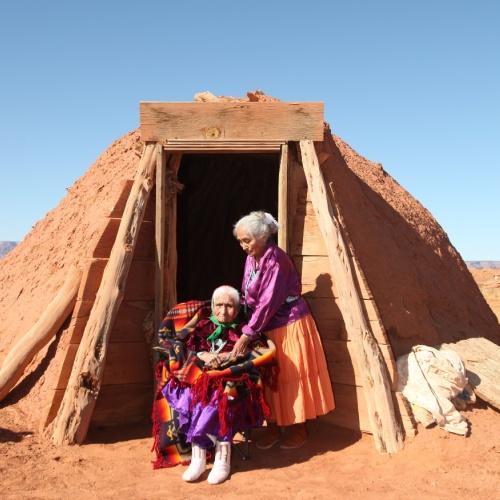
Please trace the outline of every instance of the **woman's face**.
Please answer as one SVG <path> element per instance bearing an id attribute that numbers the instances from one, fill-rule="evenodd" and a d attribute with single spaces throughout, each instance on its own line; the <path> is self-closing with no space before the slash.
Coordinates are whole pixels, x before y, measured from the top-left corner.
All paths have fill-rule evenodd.
<path id="1" fill-rule="evenodd" d="M 264 254 L 265 250 L 266 242 L 265 238 L 258 239 L 252 236 L 246 229 L 242 228 L 238 228 L 236 231 L 236 237 L 242 248 L 247 254 L 257 259 L 258 259 Z"/>
<path id="2" fill-rule="evenodd" d="M 216 298 L 212 308 L 212 312 L 218 321 L 223 323 L 232 322 L 236 318 L 239 309 L 230 295 L 225 293 L 220 293 Z"/>

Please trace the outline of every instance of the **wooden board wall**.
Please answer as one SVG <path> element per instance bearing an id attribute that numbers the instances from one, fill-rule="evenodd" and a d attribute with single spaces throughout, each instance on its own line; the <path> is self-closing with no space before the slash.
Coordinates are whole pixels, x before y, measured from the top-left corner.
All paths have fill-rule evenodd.
<path id="1" fill-rule="evenodd" d="M 307 183 L 297 155 L 295 144 L 290 144 L 288 153 L 289 159 L 288 176 L 288 247 L 297 269 L 302 277 L 302 292 L 309 305 L 321 336 L 333 386 L 336 404 L 336 410 L 323 418 L 328 421 L 343 427 L 370 432 L 370 425 L 359 375 L 353 356 L 353 351 L 338 304 L 338 292 L 331 276 L 330 265 L 325 245 L 308 192 Z M 355 268 L 365 309 L 371 328 L 384 356 L 393 385 L 396 379 L 396 370 L 393 355 L 373 296 L 358 266 L 354 263 Z M 395 393 L 394 397 L 402 415 L 403 424 L 407 435 L 414 435 L 413 425 L 402 403 Z"/>
<path id="2" fill-rule="evenodd" d="M 154 194 L 150 199 L 140 231 L 126 286 L 124 299 L 120 307 L 111 335 L 102 386 L 92 418 L 92 425 L 110 425 L 119 423 L 139 421 L 149 417 L 152 403 L 153 377 L 148 340 L 147 336 L 153 334 L 154 286 Z M 61 367 L 58 379 L 50 390 L 52 394 L 42 422 L 43 427 L 48 425 L 57 414 L 86 324 L 112 247 L 116 236 L 125 204 L 132 185 L 132 180 L 124 183 L 121 195 L 102 227 L 101 236 L 94 249 L 92 256 L 88 258 L 77 298 L 77 302 L 67 334 L 68 342 L 56 355 L 55 363 Z"/>

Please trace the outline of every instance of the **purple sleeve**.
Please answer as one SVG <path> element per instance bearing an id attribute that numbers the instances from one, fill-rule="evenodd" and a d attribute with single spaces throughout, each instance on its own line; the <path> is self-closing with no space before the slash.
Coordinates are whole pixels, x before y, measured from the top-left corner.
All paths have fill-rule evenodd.
<path id="1" fill-rule="evenodd" d="M 252 313 L 251 318 L 247 324 L 242 329 L 242 333 L 253 340 L 265 330 L 267 324 L 276 313 L 287 297 L 287 290 L 286 285 L 288 277 L 288 272 L 280 266 L 278 262 L 274 261 L 269 263 L 261 271 L 258 287 L 249 291 L 255 300 L 256 306 Z"/>

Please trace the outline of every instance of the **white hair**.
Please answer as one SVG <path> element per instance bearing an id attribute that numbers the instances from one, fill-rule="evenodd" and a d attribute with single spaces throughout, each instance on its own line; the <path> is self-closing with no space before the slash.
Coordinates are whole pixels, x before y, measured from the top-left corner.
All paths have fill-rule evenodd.
<path id="1" fill-rule="evenodd" d="M 254 238 L 268 240 L 270 237 L 278 232 L 279 225 L 275 218 L 269 213 L 262 211 L 254 211 L 249 214 L 239 219 L 234 226 L 233 233 L 235 237 L 238 228 L 243 228 Z"/>
<path id="2" fill-rule="evenodd" d="M 213 309 L 215 304 L 218 297 L 223 294 L 229 295 L 233 301 L 235 306 L 238 308 L 240 307 L 240 297 L 239 293 L 236 289 L 231 286 L 227 285 L 222 285 L 215 289 L 212 295 L 211 304 Z"/>

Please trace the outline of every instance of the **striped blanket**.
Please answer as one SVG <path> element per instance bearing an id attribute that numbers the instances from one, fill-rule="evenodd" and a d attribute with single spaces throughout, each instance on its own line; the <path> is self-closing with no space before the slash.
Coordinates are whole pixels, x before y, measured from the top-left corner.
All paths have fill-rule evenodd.
<path id="1" fill-rule="evenodd" d="M 219 402 L 219 418 L 223 432 L 233 423 L 226 420 L 228 399 L 247 398 L 250 411 L 245 424 L 252 428 L 252 416 L 261 409 L 266 414 L 268 409 L 263 397 L 261 373 L 265 370 L 267 379 L 275 368 L 271 368 L 275 352 L 274 346 L 269 340 L 263 339 L 255 343 L 243 359 L 238 360 L 233 364 L 222 369 L 211 369 L 193 352 L 188 351 L 186 347 L 186 339 L 193 330 L 199 320 L 210 315 L 210 301 L 190 301 L 176 306 L 170 310 L 160 326 L 158 333 L 161 357 L 156 368 L 156 394 L 152 411 L 154 441 L 153 448 L 156 453 L 156 459 L 153 463 L 154 468 L 168 467 L 188 462 L 190 457 L 190 446 L 183 435 L 179 431 L 179 417 L 164 397 L 162 391 L 168 381 L 172 383 L 192 387 L 194 402 L 207 402 L 216 390 L 221 394 Z"/>

